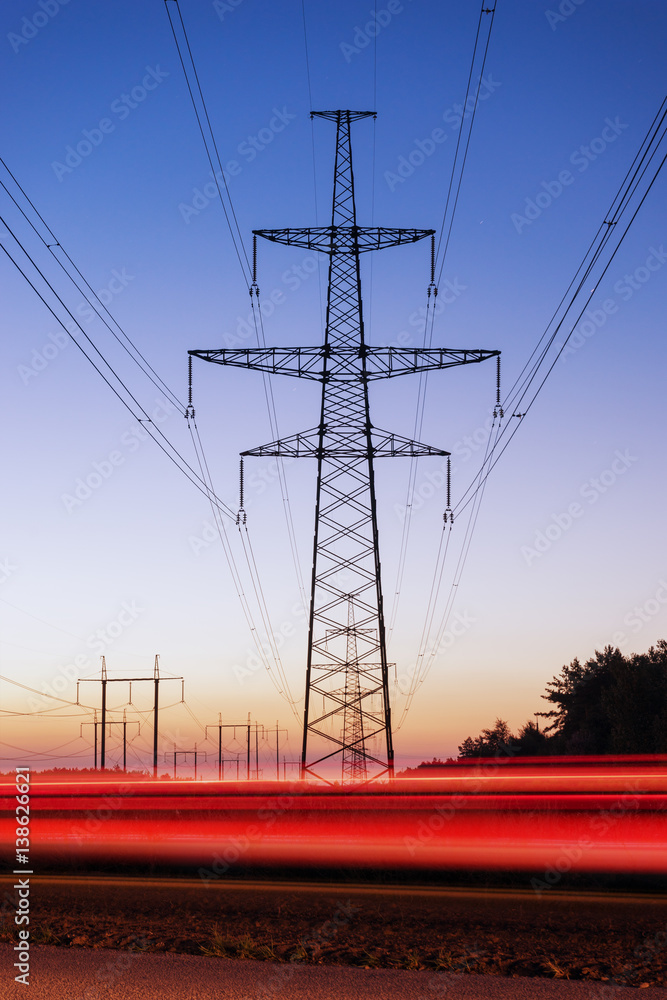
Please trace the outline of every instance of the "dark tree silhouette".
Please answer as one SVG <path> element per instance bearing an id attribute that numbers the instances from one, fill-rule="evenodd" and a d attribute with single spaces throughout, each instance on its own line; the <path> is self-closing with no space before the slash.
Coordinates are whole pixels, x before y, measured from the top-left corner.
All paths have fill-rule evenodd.
<path id="1" fill-rule="evenodd" d="M 613 753 L 667 753 L 667 642 L 661 639 L 655 647 L 651 647 L 646 654 L 637 654 L 616 664 L 612 673 L 612 682 L 603 694 L 603 708 L 608 721 L 610 746 Z"/>
<path id="2" fill-rule="evenodd" d="M 554 734 L 554 752 L 574 754 L 604 754 L 612 752 L 612 743 L 608 717 L 604 709 L 605 697 L 613 683 L 614 674 L 621 670 L 625 659 L 621 651 L 608 645 L 601 654 L 598 650 L 583 666 L 577 658 L 568 666 L 563 667 L 560 674 L 547 684 L 547 693 L 541 696 L 555 706 L 549 712 L 537 713 L 553 720 L 546 730 Z"/>
<path id="3" fill-rule="evenodd" d="M 583 664 L 576 658 L 546 685 L 547 691 L 542 697 L 553 707 L 536 715 L 550 721 L 544 729 L 529 720 L 515 737 L 504 720 L 497 719 L 493 729 L 484 729 L 478 738 L 467 737 L 459 747 L 459 759 L 495 756 L 509 753 L 514 756 L 537 756 L 555 754 L 585 755 L 667 753 L 667 640 L 660 640 L 645 653 L 625 656 L 618 648 L 607 646 L 602 652 L 598 651 Z"/>
<path id="4" fill-rule="evenodd" d="M 537 756 L 548 755 L 550 752 L 550 738 L 544 730 L 539 728 L 539 723 L 528 720 L 520 730 L 515 740 L 517 747 L 517 755 L 522 756 Z"/>
<path id="5" fill-rule="evenodd" d="M 459 757 L 492 757 L 514 755 L 516 751 L 516 738 L 512 735 L 507 721 L 497 718 L 493 729 L 484 729 L 481 735 L 473 740 L 470 736 L 458 747 Z"/>

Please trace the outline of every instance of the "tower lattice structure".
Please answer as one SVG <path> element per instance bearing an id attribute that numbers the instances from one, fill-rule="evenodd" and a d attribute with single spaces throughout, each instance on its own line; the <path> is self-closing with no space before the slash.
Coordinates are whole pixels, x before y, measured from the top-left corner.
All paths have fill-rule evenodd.
<path id="1" fill-rule="evenodd" d="M 360 683 L 357 638 L 354 619 L 354 601 L 351 595 L 348 599 L 348 620 L 347 647 L 345 669 L 345 685 L 343 693 L 344 714 L 343 721 L 343 748 L 342 776 L 343 782 L 355 782 L 367 780 L 367 766 L 363 725 L 364 717 L 362 702 L 362 691 Z"/>
<path id="2" fill-rule="evenodd" d="M 311 113 L 336 125 L 336 139 L 331 225 L 254 231 L 254 237 L 323 253 L 329 257 L 328 285 L 324 344 L 312 347 L 193 350 L 189 355 L 214 363 L 315 380 L 322 384 L 320 419 L 316 427 L 246 451 L 242 456 L 309 457 L 317 460 L 317 483 L 309 617 L 301 776 L 354 781 L 392 777 L 394 764 L 374 469 L 375 458 L 403 456 L 448 456 L 448 452 L 372 426 L 369 405 L 369 382 L 379 379 L 479 362 L 498 355 L 497 351 L 463 349 L 371 347 L 365 341 L 360 260 L 363 253 L 416 242 L 434 234 L 434 230 L 358 226 L 356 213 L 350 125 L 376 113 L 342 110 Z"/>

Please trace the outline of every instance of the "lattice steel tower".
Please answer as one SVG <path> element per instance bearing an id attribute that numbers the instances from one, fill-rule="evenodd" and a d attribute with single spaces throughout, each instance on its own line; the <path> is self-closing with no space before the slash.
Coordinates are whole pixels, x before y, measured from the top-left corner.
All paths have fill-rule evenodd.
<path id="1" fill-rule="evenodd" d="M 321 416 L 317 427 L 241 453 L 245 456 L 310 457 L 317 459 L 317 484 L 302 754 L 302 776 L 359 781 L 393 775 L 393 752 L 373 461 L 376 457 L 448 455 L 445 451 L 375 428 L 370 420 L 368 382 L 377 379 L 483 361 L 497 355 L 497 351 L 368 347 L 364 337 L 360 266 L 360 253 L 415 242 L 434 234 L 434 230 L 365 227 L 357 226 L 351 144 L 351 123 L 376 113 L 342 110 L 311 113 L 311 117 L 326 118 L 337 125 L 331 225 L 317 228 L 258 230 L 253 234 L 271 241 L 322 252 L 330 257 L 324 345 L 313 347 L 198 350 L 188 353 L 210 362 L 311 379 L 322 382 Z"/>

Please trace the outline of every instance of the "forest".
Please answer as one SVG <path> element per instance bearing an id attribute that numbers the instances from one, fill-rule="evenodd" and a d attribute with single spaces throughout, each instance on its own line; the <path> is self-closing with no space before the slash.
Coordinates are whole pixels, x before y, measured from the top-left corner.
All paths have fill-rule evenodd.
<path id="1" fill-rule="evenodd" d="M 667 753 L 667 640 L 661 639 L 645 653 L 625 655 L 617 648 L 607 646 L 583 663 L 576 658 L 548 683 L 543 698 L 548 704 L 514 734 L 505 720 L 497 718 L 493 728 L 485 729 L 476 737 L 468 736 L 458 747 L 459 759 L 475 757 L 568 755 L 651 754 Z"/>

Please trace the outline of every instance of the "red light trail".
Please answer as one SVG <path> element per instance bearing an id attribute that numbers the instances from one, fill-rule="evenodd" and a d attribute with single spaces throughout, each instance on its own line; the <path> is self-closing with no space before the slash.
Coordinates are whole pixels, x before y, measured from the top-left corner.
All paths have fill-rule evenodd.
<path id="1" fill-rule="evenodd" d="M 60 860 L 186 863 L 206 866 L 213 878 L 235 864 L 254 866 L 463 869 L 652 873 L 667 873 L 667 758 L 575 758 L 544 761 L 488 761 L 442 767 L 438 777 L 341 787 L 295 782 L 210 782 L 101 779 L 63 782 L 33 776 L 30 789 L 31 866 Z M 15 839 L 14 784 L 0 784 L 0 844 L 11 852 Z"/>

